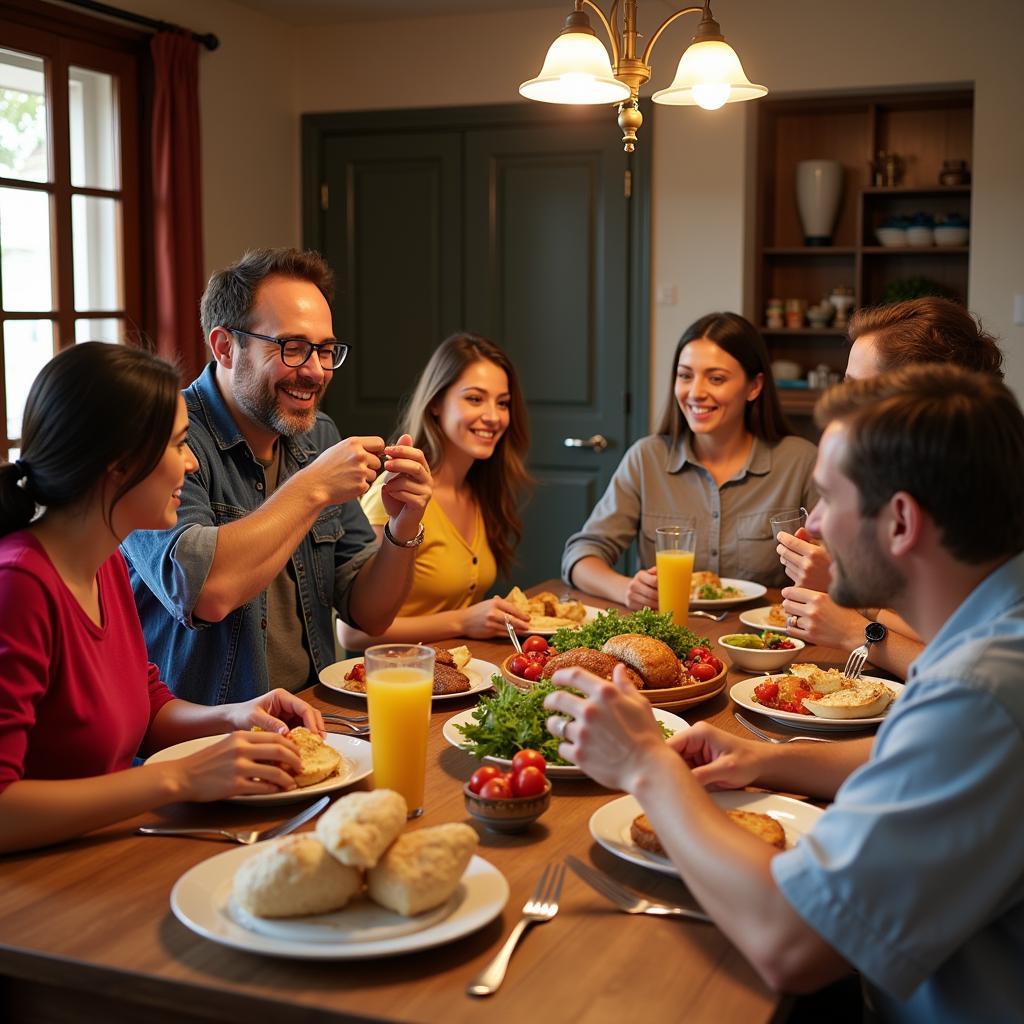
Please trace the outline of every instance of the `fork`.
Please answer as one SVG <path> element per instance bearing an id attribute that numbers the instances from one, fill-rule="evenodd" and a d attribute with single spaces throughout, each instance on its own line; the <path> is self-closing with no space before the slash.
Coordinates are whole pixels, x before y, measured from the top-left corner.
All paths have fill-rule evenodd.
<path id="1" fill-rule="evenodd" d="M 358 724 L 364 723 L 368 721 L 368 715 L 362 714 L 343 715 L 339 713 L 323 712 L 322 715 L 325 721 L 337 721 L 350 722 Z"/>
<path id="2" fill-rule="evenodd" d="M 553 866 L 547 865 L 541 875 L 533 894 L 525 903 L 522 909 L 523 916 L 513 929 L 508 938 L 494 958 L 467 987 L 467 994 L 478 996 L 492 995 L 503 981 L 512 954 L 520 938 L 531 924 L 549 922 L 557 913 L 559 906 L 558 902 L 565 874 L 565 863 Z"/>
<path id="3" fill-rule="evenodd" d="M 511 641 L 515 650 L 521 655 L 524 653 L 520 642 L 510 619 L 506 613 L 504 617 L 506 627 Z"/>
<path id="4" fill-rule="evenodd" d="M 868 648 L 866 644 L 861 644 L 850 653 L 843 671 L 843 675 L 849 679 L 854 680 L 859 679 L 861 675 L 869 653 Z"/>
<path id="5" fill-rule="evenodd" d="M 782 744 L 799 741 L 824 742 L 835 742 L 832 738 L 800 735 L 781 738 L 770 735 L 754 725 L 739 713 L 734 711 L 734 718 L 751 733 L 765 741 L 775 744 Z"/>
<path id="6" fill-rule="evenodd" d="M 687 614 L 690 616 L 706 618 L 716 622 L 722 622 L 727 617 L 729 613 L 724 611 L 718 614 L 717 615 L 703 610 L 695 609 L 690 609 Z"/>
<path id="7" fill-rule="evenodd" d="M 145 835 L 172 836 L 206 836 L 221 837 L 243 845 L 249 845 L 286 835 L 320 813 L 330 802 L 330 796 L 323 796 L 309 807 L 289 820 L 267 829 L 244 832 L 236 832 L 231 830 L 214 828 L 178 828 L 158 826 L 140 826 L 137 831 Z"/>
<path id="8" fill-rule="evenodd" d="M 350 721 L 341 716 L 329 718 L 325 716 L 324 720 L 326 726 L 341 726 L 348 730 L 348 734 L 357 737 L 362 737 L 368 735 L 370 731 L 368 720 L 364 723 L 354 721 Z"/>
<path id="9" fill-rule="evenodd" d="M 711 924 L 712 920 L 707 914 L 691 908 L 651 901 L 604 873 L 582 862 L 574 856 L 568 855 L 565 860 L 578 876 L 596 891 L 625 912 L 632 914 L 646 914 L 656 916 L 680 917 Z"/>

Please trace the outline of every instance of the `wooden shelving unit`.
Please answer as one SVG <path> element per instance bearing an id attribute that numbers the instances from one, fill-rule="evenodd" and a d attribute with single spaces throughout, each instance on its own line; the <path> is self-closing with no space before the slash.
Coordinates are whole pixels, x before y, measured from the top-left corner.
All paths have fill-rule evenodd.
<path id="1" fill-rule="evenodd" d="M 846 364 L 846 331 L 835 327 L 767 329 L 764 325 L 768 298 L 800 298 L 813 305 L 840 286 L 854 289 L 855 308 L 880 303 L 891 285 L 913 278 L 926 278 L 939 284 L 952 296 L 966 302 L 970 246 L 880 246 L 874 230 L 887 218 L 925 212 L 942 217 L 954 213 L 970 220 L 971 185 L 941 186 L 937 180 L 945 159 L 972 159 L 973 94 L 970 90 L 839 96 L 761 101 L 757 163 L 758 196 L 753 297 L 747 316 L 761 326 L 773 358 L 795 361 L 806 372 L 822 363 L 841 373 Z M 830 246 L 806 247 L 796 205 L 795 180 L 797 162 L 808 159 L 837 159 L 844 165 L 844 191 Z M 905 161 L 901 183 L 892 187 L 872 184 L 870 162 L 879 150 L 898 153 Z M 817 393 L 796 388 L 779 390 L 785 408 L 798 417 L 809 414 Z"/>

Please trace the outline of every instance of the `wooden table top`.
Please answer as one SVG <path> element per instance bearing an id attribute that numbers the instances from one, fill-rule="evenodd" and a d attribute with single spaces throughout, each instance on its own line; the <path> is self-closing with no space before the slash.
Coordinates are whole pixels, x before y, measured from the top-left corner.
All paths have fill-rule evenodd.
<path id="1" fill-rule="evenodd" d="M 556 780 L 551 808 L 526 834 L 500 835 L 480 829 L 480 855 L 504 873 L 512 892 L 501 916 L 478 932 L 436 949 L 378 960 L 302 962 L 239 952 L 196 936 L 172 916 L 168 900 L 173 883 L 192 866 L 231 847 L 204 840 L 137 836 L 134 829 L 146 820 L 186 825 L 257 826 L 280 820 L 304 806 L 176 805 L 119 824 L 58 847 L 0 858 L 0 974 L 43 990 L 49 1000 L 60 998 L 55 985 L 71 991 L 67 1003 L 82 1006 L 81 994 L 133 1003 L 132 1020 L 193 1016 L 239 1022 L 378 1019 L 422 1022 L 495 1020 L 594 1021 L 673 1018 L 690 1022 L 769 1021 L 783 1004 L 715 926 L 622 914 L 569 872 L 557 918 L 525 935 L 499 993 L 483 1001 L 465 995 L 466 985 L 497 951 L 532 891 L 543 866 L 572 853 L 646 893 L 675 900 L 688 898 L 682 882 L 621 861 L 593 842 L 587 826 L 592 813 L 617 796 L 588 780 Z M 474 697 L 434 704 L 429 744 L 425 815 L 410 827 L 468 820 L 461 789 L 478 762 L 445 742 L 440 731 L 447 718 L 474 705 Z M 678 713 L 692 722 L 702 718 L 733 732 L 744 733 L 732 717 L 728 688 L 716 698 Z M 317 685 L 305 694 L 321 708 L 364 708 L 362 700 Z M 712 638 L 741 629 L 735 609 L 722 624 L 691 618 L 691 627 Z M 467 641 L 475 657 L 497 663 L 510 652 L 509 643 Z M 847 653 L 817 647 L 806 660 L 841 664 Z M 729 684 L 748 675 L 733 670 Z"/>

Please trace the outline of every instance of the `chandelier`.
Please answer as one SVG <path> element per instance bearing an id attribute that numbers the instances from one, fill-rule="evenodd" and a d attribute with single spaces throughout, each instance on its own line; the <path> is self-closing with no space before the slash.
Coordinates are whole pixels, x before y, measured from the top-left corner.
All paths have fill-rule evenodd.
<path id="1" fill-rule="evenodd" d="M 702 15 L 696 34 L 680 59 L 672 85 L 653 94 L 654 102 L 670 105 L 697 105 L 712 111 L 725 104 L 759 98 L 767 93 L 766 87 L 748 81 L 736 52 L 727 44 L 711 11 L 711 3 L 683 8 L 665 19 L 652 34 L 641 55 L 637 55 L 636 0 L 621 0 L 614 0 L 608 17 L 592 0 L 575 0 L 574 11 L 567 17 L 564 29 L 551 45 L 539 75 L 521 85 L 519 91 L 526 98 L 543 102 L 569 104 L 618 104 L 618 120 L 625 152 L 634 152 L 637 132 L 643 121 L 638 102 L 639 88 L 651 79 L 650 54 L 664 30 L 679 17 L 695 12 Z M 608 34 L 612 59 L 592 28 L 584 7 L 590 7 Z"/>

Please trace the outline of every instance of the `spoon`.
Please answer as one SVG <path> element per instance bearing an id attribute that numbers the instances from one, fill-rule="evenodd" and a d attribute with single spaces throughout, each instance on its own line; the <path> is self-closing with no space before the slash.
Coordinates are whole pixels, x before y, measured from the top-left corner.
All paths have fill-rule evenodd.
<path id="1" fill-rule="evenodd" d="M 507 613 L 504 617 L 507 630 L 511 641 L 517 653 L 521 655 L 524 653 L 516 632 Z"/>

